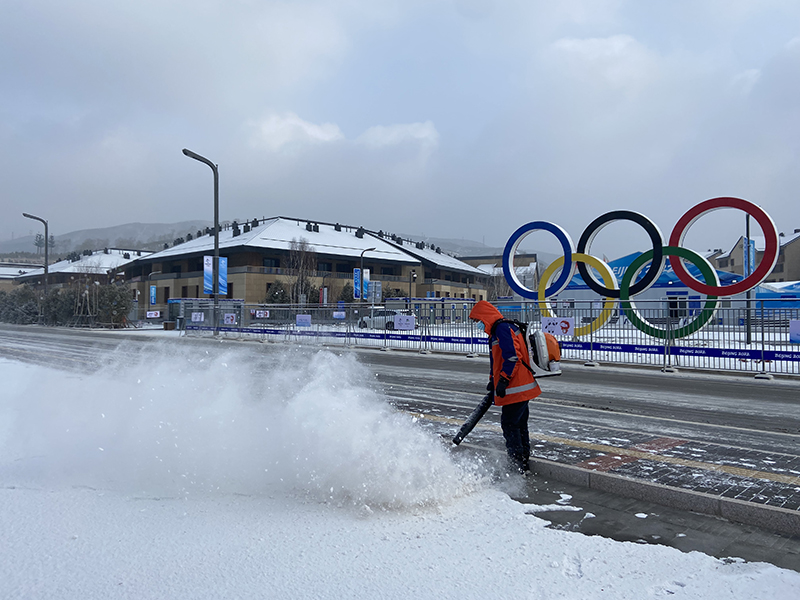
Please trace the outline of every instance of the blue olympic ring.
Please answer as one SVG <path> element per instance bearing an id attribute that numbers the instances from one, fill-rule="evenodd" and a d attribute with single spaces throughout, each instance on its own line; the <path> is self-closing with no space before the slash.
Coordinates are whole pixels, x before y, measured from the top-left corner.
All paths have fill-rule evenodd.
<path id="1" fill-rule="evenodd" d="M 534 231 L 543 230 L 550 232 L 557 238 L 561 245 L 564 253 L 564 266 L 558 279 L 544 291 L 546 297 L 554 296 L 566 288 L 574 275 L 576 268 L 576 264 L 572 259 L 572 255 L 575 251 L 574 243 L 568 233 L 561 227 L 553 223 L 542 221 L 534 221 L 522 226 L 516 230 L 508 240 L 503 253 L 503 270 L 505 278 L 512 290 L 524 298 L 537 299 L 539 293 L 526 287 L 519 281 L 513 268 L 513 258 L 519 245 L 525 237 Z"/>

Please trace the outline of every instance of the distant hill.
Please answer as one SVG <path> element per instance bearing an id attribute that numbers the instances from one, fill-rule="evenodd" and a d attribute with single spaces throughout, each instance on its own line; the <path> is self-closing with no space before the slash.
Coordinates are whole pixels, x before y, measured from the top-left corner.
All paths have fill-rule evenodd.
<path id="1" fill-rule="evenodd" d="M 188 232 L 195 236 L 197 231 L 213 225 L 210 221 L 193 220 L 170 224 L 158 223 L 131 223 L 104 228 L 87 229 L 54 236 L 55 246 L 49 249 L 51 260 L 73 251 L 94 250 L 109 247 L 137 250 L 161 250 L 165 242 L 171 245 L 176 238 L 185 237 Z M 457 257 L 480 256 L 502 256 L 503 247 L 492 247 L 473 240 L 442 238 L 416 235 L 398 234 L 405 239 L 437 245 L 445 252 Z M 36 254 L 37 250 L 34 244 L 35 236 L 31 235 L 10 240 L 0 241 L 0 257 L 22 252 Z M 555 259 L 554 255 L 539 252 L 540 259 L 545 265 Z M 536 250 L 525 250 L 531 252 Z"/>
<path id="2" fill-rule="evenodd" d="M 210 221 L 195 220 L 169 224 L 157 223 L 132 223 L 103 228 L 81 230 L 54 236 L 55 247 L 49 249 L 52 257 L 86 249 L 98 249 L 106 247 L 147 250 L 157 250 L 162 248 L 165 242 L 172 243 L 176 237 L 185 237 L 187 233 L 197 234 L 196 232 L 212 225 Z M 26 236 L 0 242 L 0 254 L 9 254 L 15 252 L 37 252 L 34 243 L 35 236 Z"/>

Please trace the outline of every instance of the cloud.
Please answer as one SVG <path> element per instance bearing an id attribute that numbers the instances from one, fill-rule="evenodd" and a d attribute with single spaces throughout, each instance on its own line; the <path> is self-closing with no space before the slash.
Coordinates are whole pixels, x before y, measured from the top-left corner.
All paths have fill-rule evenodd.
<path id="1" fill-rule="evenodd" d="M 731 87 L 743 95 L 749 94 L 758 82 L 761 76 L 761 71 L 758 69 L 748 69 L 734 76 L 731 82 Z"/>
<path id="2" fill-rule="evenodd" d="M 586 39 L 564 38 L 556 41 L 552 46 L 554 56 L 568 71 L 565 75 L 573 75 L 589 83 L 598 81 L 604 85 L 613 89 L 625 89 L 631 91 L 638 91 L 654 80 L 658 70 L 658 63 L 654 54 L 632 36 L 620 34 L 604 38 L 590 38 Z"/>
<path id="3" fill-rule="evenodd" d="M 300 118 L 297 114 L 289 112 L 282 115 L 272 114 L 257 122 L 251 123 L 251 127 L 256 130 L 250 143 L 255 146 L 265 147 L 274 152 L 285 151 L 298 151 L 302 146 L 325 144 L 339 141 L 344 139 L 344 135 L 338 126 L 332 123 L 315 124 Z"/>
<path id="4" fill-rule="evenodd" d="M 421 160 L 427 159 L 439 144 L 439 134 L 431 120 L 419 123 L 399 124 L 384 126 L 374 126 L 369 128 L 357 138 L 356 142 L 372 149 L 379 149 L 410 144 L 418 147 Z"/>

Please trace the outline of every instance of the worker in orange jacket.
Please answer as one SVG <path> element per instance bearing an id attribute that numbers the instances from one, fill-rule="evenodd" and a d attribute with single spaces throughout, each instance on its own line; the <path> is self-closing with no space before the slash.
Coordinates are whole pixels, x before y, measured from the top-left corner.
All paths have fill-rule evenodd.
<path id="1" fill-rule="evenodd" d="M 531 449 L 528 428 L 529 409 L 528 402 L 541 394 L 541 390 L 530 369 L 530 359 L 526 343 L 520 330 L 515 324 L 505 321 L 503 316 L 495 306 L 486 301 L 478 301 L 470 313 L 470 319 L 483 324 L 485 332 L 489 335 L 490 359 L 491 363 L 490 380 L 486 390 L 494 394 L 494 404 L 502 407 L 501 424 L 507 451 L 512 464 L 524 475 L 529 471 L 528 463 Z"/>

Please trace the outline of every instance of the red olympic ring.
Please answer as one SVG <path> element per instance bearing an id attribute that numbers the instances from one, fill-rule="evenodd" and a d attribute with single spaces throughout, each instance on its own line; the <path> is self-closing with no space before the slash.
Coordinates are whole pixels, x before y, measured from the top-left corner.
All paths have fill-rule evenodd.
<path id="1" fill-rule="evenodd" d="M 724 286 L 715 286 L 702 283 L 693 277 L 686 269 L 681 258 L 669 261 L 675 274 L 681 282 L 694 291 L 711 296 L 731 296 L 750 290 L 762 282 L 771 272 L 777 262 L 779 251 L 779 238 L 776 226 L 769 215 L 761 207 L 744 199 L 729 197 L 718 197 L 701 202 L 687 211 L 676 224 L 669 238 L 669 246 L 682 246 L 686 234 L 691 225 L 706 213 L 722 208 L 733 208 L 741 210 L 754 217 L 760 226 L 766 241 L 764 254 L 757 268 L 748 276 L 736 283 Z"/>

